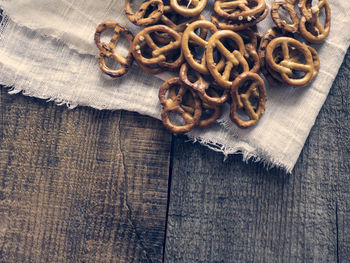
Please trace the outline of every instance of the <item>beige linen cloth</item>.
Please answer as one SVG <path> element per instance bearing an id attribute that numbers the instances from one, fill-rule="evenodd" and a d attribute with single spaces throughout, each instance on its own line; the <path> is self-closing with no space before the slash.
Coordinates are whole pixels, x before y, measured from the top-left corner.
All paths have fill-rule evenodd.
<path id="1" fill-rule="evenodd" d="M 10 93 L 21 92 L 26 95 L 55 101 L 59 104 L 64 104 L 72 108 L 79 105 L 89 106 L 99 109 L 122 109 L 139 112 L 160 119 L 160 106 L 157 95 L 164 76 L 155 77 L 142 72 L 135 64 L 127 75 L 122 78 L 115 80 L 105 76 L 99 70 L 96 57 L 98 53 L 93 41 L 93 37 L 96 26 L 101 22 L 108 19 L 115 20 L 126 25 L 135 35 L 140 29 L 128 22 L 123 12 L 124 0 L 0 0 L 0 6 L 4 11 L 0 28 L 0 83 L 11 88 Z M 293 168 L 317 115 L 327 96 L 350 42 L 350 0 L 329 0 L 332 10 L 332 22 L 331 33 L 325 42 L 320 45 L 314 45 L 319 52 L 321 67 L 319 75 L 309 86 L 298 89 L 287 87 L 267 87 L 268 100 L 265 113 L 257 126 L 242 131 L 229 121 L 228 106 L 217 124 L 204 130 L 195 130 L 187 134 L 190 138 L 226 155 L 241 152 L 244 160 L 252 159 L 263 162 L 269 167 L 278 166 L 290 172 Z M 270 15 L 259 26 L 259 31 L 263 32 L 273 24 Z M 213 0 L 210 0 L 206 10 L 207 15 L 212 8 Z M 272 0 L 265 0 L 270 7 Z"/>

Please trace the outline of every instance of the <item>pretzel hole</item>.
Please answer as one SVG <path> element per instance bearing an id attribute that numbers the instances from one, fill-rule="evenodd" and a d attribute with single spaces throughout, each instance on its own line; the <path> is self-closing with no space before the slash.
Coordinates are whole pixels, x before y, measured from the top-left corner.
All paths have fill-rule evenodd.
<path id="1" fill-rule="evenodd" d="M 129 53 L 130 44 L 128 39 L 123 35 L 125 34 L 120 34 L 120 35 L 116 48 L 118 54 L 126 58 Z"/>
<path id="2" fill-rule="evenodd" d="M 251 95 L 248 100 L 249 100 L 250 103 L 255 112 L 256 112 L 259 104 L 259 97 L 257 97 L 253 95 Z"/>
<path id="3" fill-rule="evenodd" d="M 249 121 L 250 119 L 245 110 L 245 108 L 238 108 L 236 111 L 236 113 L 240 120 L 245 121 Z"/>
<path id="4" fill-rule="evenodd" d="M 112 70 L 117 70 L 121 68 L 121 64 L 119 64 L 111 55 L 110 57 L 106 57 L 105 59 L 105 63 L 108 68 Z"/>
<path id="5" fill-rule="evenodd" d="M 178 49 L 172 50 L 169 52 L 165 54 L 166 60 L 166 62 L 170 63 L 174 62 L 179 59 L 180 55 L 181 57 L 181 51 L 179 47 Z"/>
<path id="6" fill-rule="evenodd" d="M 210 119 L 215 113 L 215 109 L 207 107 L 203 107 L 202 111 L 202 115 L 201 116 L 200 121 Z"/>
<path id="7" fill-rule="evenodd" d="M 281 20 L 286 23 L 292 25 L 294 24 L 288 11 L 285 7 L 281 5 L 279 9 L 278 8 L 278 13 Z"/>
<path id="8" fill-rule="evenodd" d="M 143 17 L 147 18 L 148 17 L 155 11 L 159 8 L 158 7 L 159 3 L 157 3 L 154 5 L 150 4 L 146 9 L 146 11 Z"/>
<path id="9" fill-rule="evenodd" d="M 194 47 L 190 47 L 190 50 L 192 55 L 195 60 L 201 61 L 203 57 L 205 52 L 205 48 L 201 46 L 196 46 Z M 200 63 L 199 61 L 198 63 Z"/>
<path id="10" fill-rule="evenodd" d="M 192 9 L 196 7 L 192 2 L 192 0 L 182 0 L 178 1 L 178 4 L 183 7 L 185 7 L 189 9 Z"/>
<path id="11" fill-rule="evenodd" d="M 148 59 L 149 59 L 153 57 L 152 54 L 152 49 L 145 43 L 141 45 L 140 49 L 142 56 Z"/>
<path id="12" fill-rule="evenodd" d="M 182 126 L 186 125 L 186 122 L 184 120 L 178 113 L 174 112 L 169 112 L 168 114 L 170 122 L 174 125 L 177 126 Z"/>
<path id="13" fill-rule="evenodd" d="M 107 28 L 107 29 L 101 32 L 101 37 L 100 39 L 101 43 L 109 43 L 111 40 L 114 34 L 114 28 Z"/>

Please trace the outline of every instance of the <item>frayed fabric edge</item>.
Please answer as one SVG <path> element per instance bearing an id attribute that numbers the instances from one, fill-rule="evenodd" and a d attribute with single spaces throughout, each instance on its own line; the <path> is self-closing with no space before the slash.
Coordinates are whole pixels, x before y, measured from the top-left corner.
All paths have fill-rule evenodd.
<path id="1" fill-rule="evenodd" d="M 228 160 L 229 155 L 238 154 L 242 154 L 242 158 L 243 162 L 247 163 L 250 161 L 257 163 L 261 163 L 266 170 L 270 170 L 274 168 L 279 168 L 283 170 L 287 174 L 291 174 L 294 167 L 293 165 L 289 165 L 276 160 L 272 157 L 267 155 L 266 153 L 262 153 L 256 150 L 257 149 L 251 150 L 247 149 L 247 147 L 242 144 L 238 145 L 234 147 L 227 147 L 223 145 L 204 138 L 199 136 L 194 136 L 187 134 L 187 136 L 193 143 L 197 142 L 206 147 L 214 151 L 222 153 L 224 156 L 224 161 Z"/>
<path id="2" fill-rule="evenodd" d="M 51 96 L 45 96 L 41 94 L 39 94 L 35 92 L 30 92 L 22 88 L 14 87 L 13 84 L 3 83 L 1 84 L 3 88 L 8 89 L 7 93 L 11 95 L 20 94 L 20 93 L 26 96 L 46 100 L 46 102 L 51 102 L 51 101 L 55 103 L 55 105 L 60 106 L 65 106 L 70 109 L 73 109 L 77 107 L 78 105 L 62 99 L 53 97 Z"/>

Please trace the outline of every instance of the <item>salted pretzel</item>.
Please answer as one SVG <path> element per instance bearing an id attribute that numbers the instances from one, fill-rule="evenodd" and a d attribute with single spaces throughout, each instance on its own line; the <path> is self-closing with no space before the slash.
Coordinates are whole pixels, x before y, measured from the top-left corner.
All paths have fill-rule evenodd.
<path id="1" fill-rule="evenodd" d="M 140 63 L 146 66 L 159 65 L 167 68 L 174 69 L 178 68 L 183 62 L 183 56 L 180 49 L 181 41 L 181 35 L 172 29 L 164 25 L 156 25 L 147 27 L 138 33 L 134 39 L 132 46 L 132 52 L 135 59 Z M 169 42 L 169 44 L 159 47 L 152 38 L 151 34 L 155 32 L 160 32 L 170 34 L 168 35 L 172 37 L 174 41 Z M 178 50 L 179 55 L 178 59 L 172 62 L 167 62 L 167 56 L 170 52 Z M 148 58 L 143 55 L 141 47 L 146 44 L 152 51 L 152 57 Z"/>
<path id="2" fill-rule="evenodd" d="M 318 43 L 323 41 L 328 35 L 330 31 L 331 19 L 331 11 L 330 6 L 327 0 L 320 0 L 316 5 L 311 7 L 312 1 L 308 0 L 300 0 L 299 4 L 299 8 L 302 14 L 300 21 L 299 26 L 300 33 L 304 39 L 311 43 Z M 319 13 L 322 8 L 324 8 L 326 17 L 325 25 L 323 26 L 320 21 L 319 17 Z"/>
<path id="3" fill-rule="evenodd" d="M 125 13 L 129 20 L 134 24 L 140 26 L 145 26 L 154 24 L 159 21 L 163 13 L 164 6 L 162 0 L 145 0 L 140 6 L 137 12 L 135 14 L 133 11 L 131 5 L 132 0 L 125 0 Z M 150 8 L 154 7 L 157 6 L 157 9 L 153 10 L 150 14 L 147 15 L 147 10 Z"/>
<path id="4" fill-rule="evenodd" d="M 237 20 L 241 21 L 244 20 L 250 21 L 254 19 L 254 18 L 265 10 L 266 6 L 265 0 L 216 0 L 214 3 L 214 9 L 217 15 L 221 17 L 226 19 Z"/>
<path id="5" fill-rule="evenodd" d="M 200 101 L 194 92 L 186 87 L 180 80 L 177 76 L 164 82 L 161 87 L 158 95 L 161 105 L 163 106 L 161 114 L 161 118 L 165 127 L 169 130 L 174 133 L 186 133 L 190 131 L 198 122 L 201 116 L 202 112 L 201 105 Z M 181 105 L 187 91 L 194 97 L 194 109 L 193 114 L 188 113 Z M 186 125 L 177 125 L 171 122 L 169 115 L 170 112 L 177 113 L 185 121 Z M 166 93 L 172 93 L 176 92 L 177 87 L 178 90 L 175 97 L 170 94 L 168 98 Z"/>
<path id="6" fill-rule="evenodd" d="M 208 21 L 204 20 L 200 20 L 192 23 L 188 26 L 183 34 L 182 38 L 182 42 L 181 44 L 183 53 L 185 58 L 187 62 L 191 67 L 197 71 L 202 74 L 208 75 L 210 73 L 207 67 L 206 59 L 205 55 L 206 51 L 204 53 L 202 57 L 200 62 L 197 61 L 191 53 L 190 44 L 193 43 L 206 48 L 208 44 L 206 40 L 196 34 L 195 32 L 197 29 L 210 31 L 213 34 L 218 31 L 218 30 L 214 24 Z"/>
<path id="7" fill-rule="evenodd" d="M 187 4 L 183 5 L 180 5 L 178 1 L 180 0 L 170 0 L 170 5 L 174 11 L 181 15 L 185 17 L 194 17 L 200 15 L 200 14 L 204 9 L 207 3 L 207 0 L 186 0 Z"/>
<path id="8" fill-rule="evenodd" d="M 195 71 L 195 75 L 191 78 L 189 75 L 190 66 L 186 63 L 184 63 L 181 67 L 179 72 L 179 76 L 182 82 L 193 89 L 199 96 L 203 102 L 204 103 L 209 104 L 214 106 L 223 104 L 224 103 L 228 100 L 229 94 L 227 90 L 224 90 L 221 96 L 219 96 L 217 92 L 214 93 L 210 90 L 219 89 L 217 85 L 215 83 L 206 81 L 201 74 Z M 216 95 L 214 96 L 210 95 L 212 94 Z"/>
<path id="9" fill-rule="evenodd" d="M 249 66 L 244 56 L 245 52 L 245 47 L 242 38 L 236 33 L 232 31 L 228 30 L 221 30 L 212 35 L 208 41 L 206 56 L 207 66 L 211 74 L 215 80 L 221 88 L 229 89 L 232 85 L 232 81 L 230 81 L 231 71 L 236 69 L 237 72 L 239 65 L 244 72 L 249 70 Z M 214 60 L 214 49 L 217 49 L 220 53 L 226 60 L 224 69 L 222 75 Z M 222 41 L 228 39 L 232 41 L 236 44 L 237 48 L 231 51 L 224 45 Z"/>
<path id="10" fill-rule="evenodd" d="M 290 85 L 295 86 L 304 86 L 309 82 L 312 77 L 314 72 L 312 55 L 310 51 L 307 46 L 292 38 L 286 37 L 279 37 L 272 40 L 268 45 L 266 49 L 266 61 L 271 68 L 279 73 L 284 81 Z M 305 59 L 305 63 L 299 62 L 294 62 L 291 58 L 289 49 L 293 47 L 301 53 Z M 281 47 L 283 56 L 282 60 L 280 62 L 275 60 L 274 55 L 274 51 L 279 47 Z M 295 76 L 294 71 L 303 72 L 306 74 L 303 77 L 299 78 Z"/>
<path id="11" fill-rule="evenodd" d="M 208 104 L 202 101 L 201 106 L 202 104 L 202 112 L 201 117 L 196 125 L 196 127 L 200 128 L 204 128 L 209 126 L 216 122 L 216 120 L 220 118 L 222 113 L 222 105 L 214 105 Z M 194 106 L 194 100 L 192 96 L 191 97 L 187 97 L 186 101 L 186 105 L 182 105 L 182 108 L 187 112 L 193 114 L 195 109 Z M 217 97 L 219 96 L 214 89 L 209 89 L 208 92 L 213 97 Z"/>
<path id="12" fill-rule="evenodd" d="M 215 24 L 218 29 L 225 30 L 229 30 L 238 31 L 243 30 L 256 25 L 258 23 L 265 19 L 269 12 L 269 8 L 267 6 L 264 11 L 260 14 L 256 16 L 250 18 L 250 20 L 233 20 L 225 19 L 220 17 L 216 14 L 211 15 L 211 22 Z"/>
<path id="13" fill-rule="evenodd" d="M 132 48 L 133 35 L 125 26 L 121 25 L 116 22 L 112 21 L 106 21 L 97 26 L 94 38 L 96 44 L 100 52 L 99 57 L 99 66 L 102 71 L 108 75 L 114 78 L 120 77 L 126 74 L 131 66 L 133 61 L 133 57 L 131 52 Z M 121 34 L 125 36 L 129 42 L 129 51 L 126 57 L 124 57 L 117 52 L 116 48 L 119 38 Z M 113 29 L 114 31 L 111 41 L 109 43 L 105 43 L 101 42 L 101 33 L 108 29 Z M 122 66 L 118 69 L 112 69 L 106 65 L 106 58 L 108 58 L 111 57 Z"/>
<path id="14" fill-rule="evenodd" d="M 271 8 L 271 15 L 272 19 L 277 26 L 283 31 L 287 31 L 293 33 L 295 33 L 299 31 L 299 18 L 296 12 L 294 6 L 294 2 L 296 1 L 286 0 L 275 0 L 272 5 Z M 293 23 L 294 24 L 288 24 L 285 20 L 280 18 L 279 9 L 282 8 L 288 12 L 290 18 Z"/>
<path id="15" fill-rule="evenodd" d="M 250 127 L 257 123 L 261 117 L 265 110 L 266 99 L 266 92 L 265 85 L 263 80 L 258 74 L 250 72 L 244 72 L 238 76 L 232 84 L 231 91 L 231 95 L 232 101 L 230 111 L 230 118 L 235 124 L 241 128 L 245 128 Z M 238 109 L 243 109 L 249 118 L 249 120 L 242 120 L 237 113 Z M 250 103 L 253 97 L 257 102 L 256 108 Z M 247 88 L 245 92 L 241 93 L 240 90 L 243 88 Z M 248 85 L 247 87 L 244 85 Z"/>

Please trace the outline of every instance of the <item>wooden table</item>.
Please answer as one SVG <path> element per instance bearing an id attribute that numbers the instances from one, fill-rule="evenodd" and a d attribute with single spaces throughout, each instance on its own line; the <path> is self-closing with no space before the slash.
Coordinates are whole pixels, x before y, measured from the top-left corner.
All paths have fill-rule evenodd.
<path id="1" fill-rule="evenodd" d="M 214 152 L 196 143 L 188 143 L 185 136 L 171 136 L 158 120 L 125 111 L 101 111 L 82 107 L 72 110 L 39 100 L 18 95 L 8 95 L 5 88 L 1 88 L 0 109 L 0 262 L 208 262 L 350 262 L 350 91 L 350 51 L 348 51 L 340 72 L 320 113 L 295 167 L 293 173 L 289 175 L 278 169 L 267 171 L 261 164 L 241 162 L 241 155 L 230 156 L 224 163 L 222 154 Z"/>

